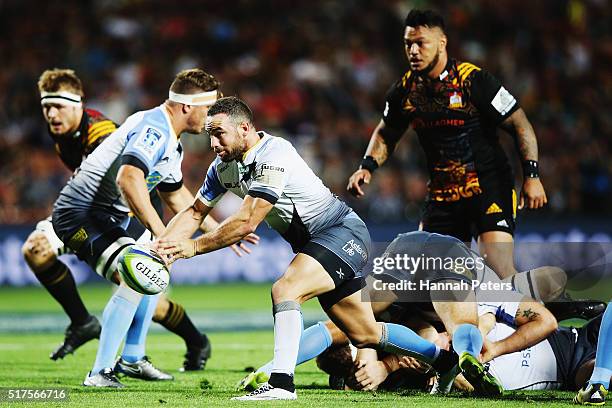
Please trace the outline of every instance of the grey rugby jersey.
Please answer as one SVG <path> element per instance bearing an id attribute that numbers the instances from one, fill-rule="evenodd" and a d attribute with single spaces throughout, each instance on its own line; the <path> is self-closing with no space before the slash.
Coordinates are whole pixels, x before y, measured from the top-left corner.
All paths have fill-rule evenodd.
<path id="1" fill-rule="evenodd" d="M 247 195 L 264 199 L 271 202 L 274 206 L 265 219 L 266 223 L 281 234 L 292 246 L 295 250 L 301 248 L 313 235 L 329 226 L 337 225 L 352 209 L 334 195 L 312 171 L 290 142 L 279 137 L 275 137 L 263 132 L 257 132 L 260 138 L 259 142 L 244 154 L 241 161 L 223 162 L 218 156 L 210 165 L 204 182 L 196 197 L 209 207 L 214 207 L 226 191 L 230 191 L 243 199 Z"/>
<path id="2" fill-rule="evenodd" d="M 174 191 L 182 185 L 181 163 L 183 156 L 183 151 L 180 143 L 172 128 L 169 117 L 162 105 L 150 110 L 138 112 L 132 115 L 92 153 L 82 162 L 81 166 L 61 192 L 55 204 L 55 209 L 79 209 L 84 210 L 97 209 L 128 214 L 129 210 L 116 184 L 117 173 L 122 164 L 130 164 L 142 169 L 145 175 L 148 190 L 150 191 L 157 187 L 164 191 Z"/>

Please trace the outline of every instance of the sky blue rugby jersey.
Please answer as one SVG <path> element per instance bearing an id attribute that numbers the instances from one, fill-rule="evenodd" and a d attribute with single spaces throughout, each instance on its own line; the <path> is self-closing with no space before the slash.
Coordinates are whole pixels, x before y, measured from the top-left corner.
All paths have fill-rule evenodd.
<path id="1" fill-rule="evenodd" d="M 326 187 L 321 180 L 309 167 L 289 141 L 259 131 L 260 141 L 245 153 L 240 161 L 224 162 L 218 157 L 209 166 L 205 180 L 197 195 L 198 199 L 208 206 L 213 207 L 228 190 L 242 198 L 248 195 L 264 199 L 275 205 L 265 218 L 266 223 L 281 234 L 292 245 L 328 227 L 339 224 L 352 210 Z"/>
<path id="2" fill-rule="evenodd" d="M 158 188 L 165 191 L 174 191 L 182 185 L 181 163 L 183 156 L 183 149 L 177 136 L 172 128 L 170 119 L 162 104 L 154 109 L 134 113 L 91 154 L 85 159 L 73 177 L 64 188 L 55 204 L 56 209 L 61 210 L 73 208 L 82 209 L 98 209 L 127 213 L 131 210 L 124 201 L 116 183 L 117 173 L 122 164 L 130 164 L 142 169 L 145 175 L 148 191 Z"/>

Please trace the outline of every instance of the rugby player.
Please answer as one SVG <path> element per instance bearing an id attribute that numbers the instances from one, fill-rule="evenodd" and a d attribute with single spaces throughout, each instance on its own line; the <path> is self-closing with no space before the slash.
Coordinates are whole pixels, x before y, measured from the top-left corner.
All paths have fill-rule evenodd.
<path id="1" fill-rule="evenodd" d="M 434 284 L 438 282 L 469 282 L 469 287 L 473 287 L 472 281 L 481 283 L 474 289 L 474 299 L 480 303 L 487 299 L 489 304 L 498 304 L 500 298 L 505 300 L 512 306 L 505 310 L 501 310 L 499 314 L 518 327 L 515 333 L 502 341 L 493 343 L 480 340 L 484 347 L 473 351 L 478 357 L 483 351 L 489 358 L 520 350 L 536 343 L 555 330 L 557 324 L 554 316 L 536 301 L 513 290 L 492 290 L 488 294 L 486 286 L 503 285 L 494 272 L 483 263 L 481 268 L 473 267 L 460 270 L 457 265 L 469 265 L 468 259 L 476 259 L 477 255 L 469 250 L 464 243 L 453 237 L 420 231 L 400 234 L 384 251 L 383 259 L 401 256 L 456 260 L 455 267 L 450 270 L 428 268 L 423 263 L 417 271 L 409 271 L 394 267 L 366 278 L 373 311 L 378 320 L 407 325 L 432 341 L 437 340 L 437 332 L 428 332 L 430 325 L 423 326 L 422 322 L 434 322 L 443 331 L 449 332 L 455 340 L 463 340 L 454 334 L 460 325 L 468 321 L 480 325 L 479 318 L 467 320 L 472 313 L 478 315 L 476 303 L 449 302 L 444 290 L 428 289 L 418 289 L 421 282 Z M 298 363 L 311 359 L 333 344 L 342 344 L 347 340 L 330 321 L 307 329 L 301 339 Z M 242 381 L 243 387 L 265 377 L 258 373 L 269 375 L 270 362 Z M 380 289 L 380 282 L 392 283 L 409 282 L 417 283 L 414 290 L 394 289 Z M 467 380 L 476 384 L 477 393 L 487 395 L 488 391 L 480 388 L 480 382 L 471 377 L 472 373 L 466 372 Z M 360 386 L 371 390 L 378 385 L 369 378 L 360 380 Z M 375 354 L 369 365 L 379 363 Z M 383 372 L 385 366 L 380 363 L 378 369 Z M 478 336 L 473 331 L 470 336 Z M 455 376 L 449 372 L 451 379 Z M 365 370 L 370 367 L 359 367 Z M 358 370 L 357 379 L 361 376 Z"/>
<path id="2" fill-rule="evenodd" d="M 422 230 L 454 236 L 465 242 L 470 242 L 475 233 L 481 254 L 496 273 L 503 279 L 516 273 L 513 261 L 513 236 L 515 227 L 516 199 L 512 170 L 498 140 L 496 129 L 500 127 L 509 132 L 516 140 L 523 165 L 523 186 L 520 193 L 519 208 L 538 209 L 547 203 L 546 195 L 539 177 L 537 141 L 532 127 L 514 96 L 490 73 L 468 62 L 460 62 L 447 56 L 447 39 L 443 17 L 432 11 L 412 10 L 405 19 L 405 51 L 410 68 L 388 91 L 382 119 L 374 131 L 360 167 L 349 179 L 348 190 L 358 197 L 365 195 L 361 185 L 370 183 L 374 171 L 386 161 L 409 126 L 415 130 L 426 155 L 430 177 L 428 198 L 424 210 L 421 225 Z"/>
<path id="3" fill-rule="evenodd" d="M 490 73 L 475 65 L 450 58 L 447 53 L 447 39 L 443 17 L 433 11 L 412 10 L 405 19 L 405 52 L 410 68 L 387 92 L 384 112 L 381 120 L 373 132 L 360 168 L 351 175 L 346 189 L 359 198 L 365 194 L 361 185 L 369 183 L 375 170 L 387 160 L 406 131 L 410 126 L 415 131 L 426 155 L 430 177 L 427 200 L 424 207 L 420 229 L 453 236 L 467 243 L 476 238 L 480 253 L 502 280 L 516 275 L 513 257 L 515 224 L 517 201 L 512 170 L 498 139 L 497 128 L 505 130 L 514 137 L 523 168 L 523 182 L 517 208 L 539 209 L 548 202 L 539 174 L 537 139 L 530 123 L 515 97 Z M 577 315 L 587 318 L 602 312 L 605 306 L 600 302 L 581 301 L 577 303 L 563 297 L 551 305 L 559 319 Z M 537 280 L 523 286 L 523 293 L 537 299 L 537 293 L 547 296 L 537 285 Z"/>
<path id="4" fill-rule="evenodd" d="M 101 144 L 116 128 L 115 124 L 98 111 L 84 107 L 83 103 L 84 95 L 82 84 L 75 72 L 69 69 L 49 69 L 42 73 L 38 82 L 43 115 L 48 125 L 48 132 L 55 144 L 55 149 L 62 162 L 73 172 L 79 167 L 83 159 Z M 57 257 L 70 251 L 57 236 L 54 231 L 49 218 L 39 222 L 24 244 L 22 249 L 25 260 L 39 281 L 61 306 L 72 321 L 66 330 L 64 342 L 50 354 L 50 359 L 55 360 L 63 358 L 91 339 L 99 337 L 101 327 L 96 317 L 89 313 L 79 294 L 71 270 Z M 187 347 L 183 370 L 197 370 L 203 368 L 210 354 L 210 344 L 205 334 L 200 334 L 181 305 L 162 296 L 157 306 L 153 319 L 170 331 L 175 333 L 183 339 Z M 134 219 L 129 226 L 132 233 L 138 236 L 144 232 L 144 227 Z M 157 193 L 153 191 L 150 198 L 161 217 L 162 211 L 161 202 Z"/>
<path id="5" fill-rule="evenodd" d="M 401 325 L 376 322 L 369 302 L 362 300 L 360 274 L 367 261 L 370 248 L 370 237 L 366 226 L 354 211 L 330 192 L 308 166 L 289 142 L 255 129 L 251 109 L 237 97 L 221 98 L 209 109 L 206 128 L 217 157 L 209 167 L 204 183 L 191 207 L 176 215 L 153 247 L 171 263 L 180 258 L 188 258 L 233 244 L 254 231 L 264 219 L 290 243 L 296 255 L 283 275 L 272 286 L 275 349 L 273 366 L 269 381 L 239 400 L 297 399 L 293 378 L 302 330 L 301 303 L 316 296 L 327 314 L 357 348 L 371 348 L 419 356 L 440 372 L 452 368 L 450 354 Z M 215 230 L 195 239 L 190 239 L 201 221 L 228 190 L 243 198 L 242 207 Z M 464 336 L 456 345 L 461 354 L 475 348 L 472 339 Z M 476 357 L 464 358 L 462 368 L 481 371 Z"/>
<path id="6" fill-rule="evenodd" d="M 214 77 L 198 69 L 181 71 L 175 78 L 170 88 L 169 99 L 163 104 L 153 109 L 133 114 L 97 149 L 83 161 L 79 170 L 62 190 L 55 204 L 52 217 L 53 227 L 63 243 L 104 278 L 120 285 L 105 308 L 97 356 L 92 370 L 83 383 L 87 386 L 121 387 L 113 369 L 134 377 L 152 380 L 168 380 L 173 378 L 154 367 L 144 355 L 144 341 L 159 296 L 143 296 L 121 283 L 116 267 L 119 256 L 123 249 L 138 239 L 144 242 L 162 233 L 165 226 L 148 198 L 154 188 L 175 213 L 191 204 L 194 198 L 182 182 L 181 165 L 183 150 L 179 137 L 182 132 L 200 133 L 203 129 L 207 109 L 218 98 L 218 83 Z M 140 237 L 131 234 L 126 229 L 131 211 L 148 231 Z M 115 355 L 127 332 L 127 336 L 121 359 L 114 365 Z"/>

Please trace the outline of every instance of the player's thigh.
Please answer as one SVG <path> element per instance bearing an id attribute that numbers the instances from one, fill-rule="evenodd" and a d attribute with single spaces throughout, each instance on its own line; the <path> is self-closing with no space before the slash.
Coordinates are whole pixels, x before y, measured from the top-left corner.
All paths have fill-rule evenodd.
<path id="1" fill-rule="evenodd" d="M 334 282 L 328 273 L 318 261 L 310 256 L 299 252 L 294 258 L 284 274 L 273 284 L 272 291 L 272 297 L 275 304 L 283 301 L 294 300 L 302 303 L 316 296 L 333 290 L 335 286 Z"/>
<path id="2" fill-rule="evenodd" d="M 326 311 L 331 320 L 337 325 L 340 330 L 344 332 L 356 347 L 374 347 L 378 345 L 382 334 L 381 324 L 376 321 L 370 303 L 362 297 L 361 291 L 358 291 L 340 300 Z"/>
<path id="3" fill-rule="evenodd" d="M 478 313 L 475 292 L 467 290 L 465 291 L 460 291 L 441 293 L 431 292 L 432 305 L 435 311 L 449 333 L 452 335 L 458 325 L 467 323 L 477 325 L 478 323 Z"/>
<path id="4" fill-rule="evenodd" d="M 465 217 L 464 205 L 460 202 L 453 202 L 449 203 L 443 202 L 428 201 L 423 209 L 421 222 L 418 230 L 452 236 L 464 242 L 470 242 L 472 238 L 472 232 L 469 217 Z"/>
<path id="5" fill-rule="evenodd" d="M 513 237 L 510 233 L 503 231 L 488 231 L 480 234 L 478 240 L 479 252 L 486 262 L 497 274 L 502 279 L 506 278 L 515 274 L 516 270 L 514 266 L 514 242 Z"/>

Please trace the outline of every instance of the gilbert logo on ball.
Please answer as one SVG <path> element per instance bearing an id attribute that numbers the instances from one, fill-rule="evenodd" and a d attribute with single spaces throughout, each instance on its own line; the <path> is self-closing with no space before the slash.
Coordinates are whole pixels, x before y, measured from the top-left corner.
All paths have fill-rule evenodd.
<path id="1" fill-rule="evenodd" d="M 153 295 L 161 292 L 167 288 L 169 281 L 169 273 L 162 259 L 155 253 L 149 249 L 140 245 L 136 244 L 126 248 L 119 259 L 118 266 L 118 270 L 121 276 L 127 285 L 136 291 L 148 295 Z"/>

